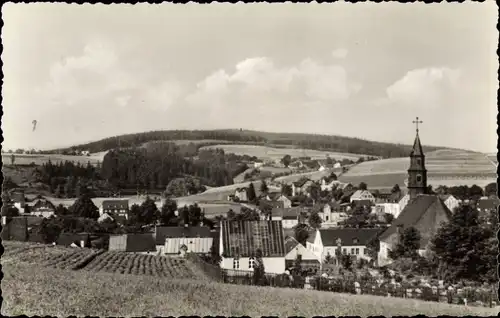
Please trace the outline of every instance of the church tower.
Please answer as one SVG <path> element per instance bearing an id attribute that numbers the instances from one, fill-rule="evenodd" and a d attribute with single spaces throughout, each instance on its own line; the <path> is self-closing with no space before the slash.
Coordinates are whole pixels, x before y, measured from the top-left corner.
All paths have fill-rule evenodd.
<path id="1" fill-rule="evenodd" d="M 425 155 L 424 155 L 419 136 L 418 124 L 422 123 L 417 116 L 416 121 L 412 122 L 416 124 L 416 136 L 410 156 L 410 166 L 408 170 L 408 191 L 411 200 L 420 194 L 427 194 L 427 171 L 425 167 Z"/>

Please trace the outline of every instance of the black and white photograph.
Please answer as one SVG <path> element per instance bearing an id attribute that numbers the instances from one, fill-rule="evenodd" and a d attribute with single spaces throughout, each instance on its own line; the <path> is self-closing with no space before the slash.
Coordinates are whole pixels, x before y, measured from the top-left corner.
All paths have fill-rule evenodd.
<path id="1" fill-rule="evenodd" d="M 2 316 L 108 317 L 211 316 L 239 317 L 390 316 L 496 316 L 499 312 L 498 239 L 497 134 L 498 46 L 498 6 L 494 1 L 426 4 L 422 2 L 243 3 L 127 4 L 6 3 L 2 5 L 1 155 L 2 159 L 1 228 Z"/>

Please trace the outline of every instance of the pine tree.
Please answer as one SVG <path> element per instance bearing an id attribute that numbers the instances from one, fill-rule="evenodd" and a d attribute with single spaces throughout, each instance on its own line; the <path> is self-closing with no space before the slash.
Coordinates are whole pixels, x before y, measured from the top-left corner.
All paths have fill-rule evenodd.
<path id="1" fill-rule="evenodd" d="M 250 183 L 248 189 L 247 193 L 247 197 L 249 202 L 255 202 L 256 198 L 256 194 L 255 190 L 254 185 L 253 183 Z"/>
<path id="2" fill-rule="evenodd" d="M 81 197 L 76 200 L 74 204 L 70 207 L 71 214 L 75 215 L 74 216 L 86 218 L 95 219 L 99 218 L 99 211 L 88 195 L 82 195 Z"/>
<path id="3" fill-rule="evenodd" d="M 266 180 L 262 180 L 261 182 L 260 191 L 265 194 L 267 194 L 269 190 L 267 185 L 265 181 Z"/>

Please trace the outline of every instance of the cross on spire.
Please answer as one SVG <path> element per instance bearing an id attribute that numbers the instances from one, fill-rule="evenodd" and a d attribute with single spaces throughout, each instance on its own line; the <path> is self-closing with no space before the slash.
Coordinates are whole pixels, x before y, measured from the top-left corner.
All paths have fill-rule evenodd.
<path id="1" fill-rule="evenodd" d="M 419 121 L 419 117 L 416 117 L 416 120 L 412 122 L 415 124 L 416 124 L 416 130 L 417 134 L 419 132 L 418 125 L 419 123 L 423 123 L 420 119 Z"/>

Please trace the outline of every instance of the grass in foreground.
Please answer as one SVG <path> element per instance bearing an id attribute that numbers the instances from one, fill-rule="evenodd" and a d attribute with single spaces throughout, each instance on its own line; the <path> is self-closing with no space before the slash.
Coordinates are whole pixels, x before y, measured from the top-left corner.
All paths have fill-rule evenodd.
<path id="1" fill-rule="evenodd" d="M 67 316 L 72 315 L 83 316 L 87 315 L 106 316 L 170 316 L 193 315 L 201 316 L 212 315 L 237 316 L 248 315 L 252 317 L 267 315 L 279 316 L 354 315 L 364 316 L 375 315 L 411 315 L 422 314 L 431 316 L 444 315 L 497 315 L 498 309 L 461 306 L 384 297 L 348 295 L 325 292 L 232 285 L 184 280 L 173 280 L 143 276 L 58 270 L 26 264 L 8 264 L 3 267 L 4 275 L 2 286 L 4 301 L 1 314 L 11 316 L 25 314 L 29 316 L 38 315 Z"/>

